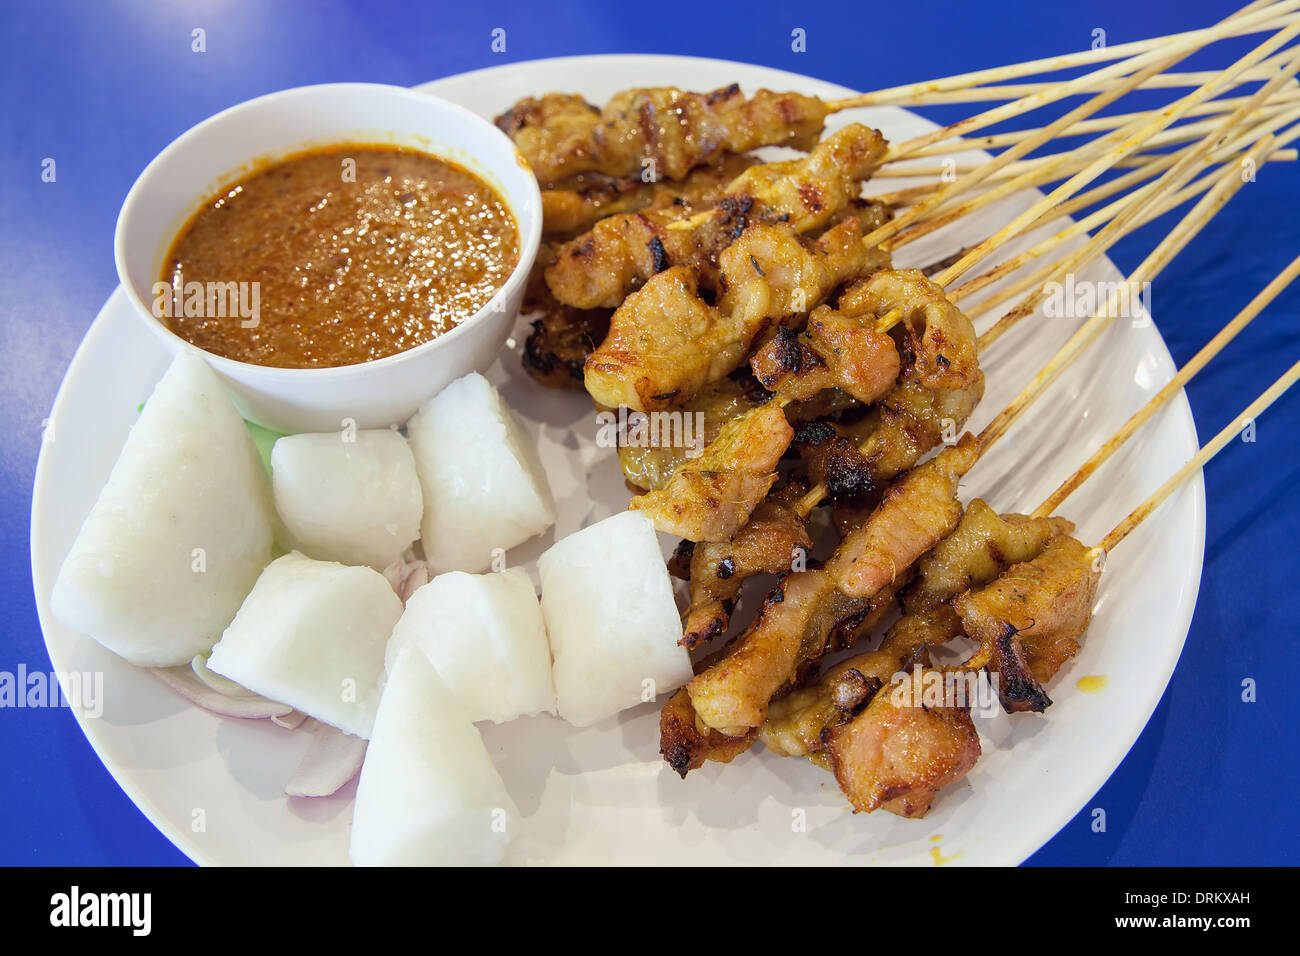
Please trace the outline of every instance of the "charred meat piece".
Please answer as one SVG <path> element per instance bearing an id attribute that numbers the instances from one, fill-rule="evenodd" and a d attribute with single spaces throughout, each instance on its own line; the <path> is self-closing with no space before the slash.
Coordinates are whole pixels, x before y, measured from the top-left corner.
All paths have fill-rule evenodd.
<path id="1" fill-rule="evenodd" d="M 839 308 L 843 314 L 880 317 L 897 308 L 903 312 L 900 321 L 915 359 L 912 364 L 917 383 L 928 388 L 962 389 L 973 384 L 979 373 L 977 337 L 969 318 L 947 299 L 942 288 L 916 270 L 881 270 L 857 283 L 840 297 Z"/>
<path id="2" fill-rule="evenodd" d="M 802 333 L 782 327 L 751 357 L 750 363 L 757 380 L 779 397 L 805 401 L 823 390 L 838 387 L 866 405 L 874 403 L 890 391 L 900 371 L 900 359 L 893 340 L 888 334 L 876 331 L 872 321 L 847 317 L 824 306 L 813 310 Z"/>
<path id="3" fill-rule="evenodd" d="M 831 667 L 813 681 L 772 703 L 767 721 L 760 730 L 760 737 L 770 750 L 785 756 L 808 756 L 824 749 L 830 731 L 854 717 L 881 688 L 888 689 L 898 674 L 918 663 L 925 663 L 925 648 L 940 645 L 961 634 L 961 623 L 951 606 L 945 605 L 933 612 L 905 616 L 890 628 L 878 649 L 853 656 Z"/>
<path id="4" fill-rule="evenodd" d="M 523 366 L 538 383 L 551 388 L 579 390 L 584 389 L 584 365 L 587 357 L 608 334 L 610 310 L 577 310 L 557 305 L 532 322 L 532 330 L 526 341 L 522 359 Z"/>
<path id="5" fill-rule="evenodd" d="M 617 177 L 640 174 L 643 169 L 652 169 L 657 178 L 680 179 L 694 167 L 712 160 L 723 152 L 742 153 L 765 146 L 786 146 L 806 150 L 813 146 L 822 131 L 827 108 L 817 99 L 797 94 L 761 90 L 747 99 L 735 84 L 707 93 L 694 93 L 668 87 L 627 90 L 615 95 L 601 111 L 576 96 L 556 94 L 522 100 L 496 119 L 497 125 L 512 138 L 542 184 L 551 184 L 579 173 L 594 171 Z"/>
<path id="6" fill-rule="evenodd" d="M 955 529 L 962 516 L 962 510 L 957 494 L 959 480 L 977 461 L 977 451 L 972 437 L 967 435 L 956 445 L 945 449 L 934 458 L 910 471 L 887 489 L 882 500 L 864 524 L 843 539 L 828 565 L 828 571 L 837 586 L 849 596 L 869 597 L 891 584 L 896 584 L 914 562 Z"/>
<path id="7" fill-rule="evenodd" d="M 867 256 L 857 221 L 850 220 L 828 231 L 816 242 L 801 239 L 787 226 L 751 226 L 720 258 L 726 287 L 716 307 L 701 297 L 699 272 L 681 265 L 659 272 L 638 291 L 631 294 L 612 315 L 609 335 L 589 357 L 585 371 L 586 388 L 599 404 L 648 411 L 683 405 L 706 386 L 742 366 L 755 341 L 767 330 L 797 311 L 808 309 L 834 290 L 847 275 L 855 274 Z"/>
<path id="8" fill-rule="evenodd" d="M 572 179 L 542 191 L 543 235 L 565 240 L 591 229 L 599 220 L 608 216 L 643 211 L 663 211 L 679 219 L 688 217 L 707 208 L 724 196 L 730 183 L 742 172 L 760 160 L 751 155 L 725 154 L 715 162 L 695 169 L 679 182 L 647 180 L 640 174 L 619 178 L 591 173 L 580 174 Z M 855 213 L 864 223 L 877 219 L 868 208 Z"/>
<path id="9" fill-rule="evenodd" d="M 754 733 L 738 737 L 728 736 L 701 725 L 697 719 L 689 696 L 684 688 L 679 688 L 668 700 L 661 711 L 660 724 L 661 743 L 660 752 L 671 768 L 684 778 L 689 771 L 697 769 L 706 761 L 728 763 L 750 748 L 756 736 Z"/>
<path id="10" fill-rule="evenodd" d="M 988 585 L 955 598 L 954 604 L 967 634 L 982 645 L 975 657 L 997 676 L 1000 701 L 1008 712 L 1044 710 L 1052 702 L 1043 688 L 1055 675 L 1061 666 L 1076 654 L 1090 621 L 1100 573 L 1087 547 L 1066 534 L 1050 540 L 1037 557 L 1010 567 Z"/>
<path id="11" fill-rule="evenodd" d="M 1063 518 L 1032 518 L 1014 513 L 1000 515 L 979 498 L 970 502 L 955 531 L 918 560 L 917 577 L 902 594 L 903 608 L 909 612 L 922 610 L 950 600 L 968 590 L 991 582 L 1010 565 L 1030 560 L 1038 556 L 1048 541 L 1060 535 L 1069 535 L 1073 530 L 1073 523 Z"/>
<path id="12" fill-rule="evenodd" d="M 557 300 L 577 308 L 617 307 L 628 295 L 666 267 L 693 266 L 706 289 L 714 288 L 720 255 L 752 224 L 785 224 L 797 234 L 817 231 L 841 219 L 852 222 L 861 237 L 862 217 L 845 215 L 860 185 L 883 156 L 884 142 L 875 131 L 854 124 L 825 139 L 807 158 L 781 163 L 750 166 L 728 186 L 728 190 L 700 220 L 682 221 L 679 211 L 668 209 L 609 216 L 598 221 L 591 229 L 562 246 L 545 279 Z"/>
<path id="13" fill-rule="evenodd" d="M 743 368 L 707 386 L 691 399 L 659 420 L 658 429 L 652 413 L 645 415 L 624 414 L 628 425 L 625 435 L 620 435 L 618 456 L 625 478 L 631 485 L 644 490 L 655 490 L 664 486 L 677 468 L 717 438 L 724 425 L 768 401 L 771 396 Z M 679 434 L 685 439 L 688 424 L 691 442 L 673 440 Z"/>
<path id="14" fill-rule="evenodd" d="M 805 527 L 805 519 L 795 508 L 808 489 L 807 481 L 792 480 L 778 487 L 756 507 L 748 521 L 730 541 L 701 543 L 694 545 L 689 569 L 690 605 L 684 619 L 682 645 L 693 648 L 725 633 L 740 595 L 743 582 L 755 574 L 785 574 L 813 546 Z"/>
<path id="15" fill-rule="evenodd" d="M 836 779 L 855 812 L 870 812 L 882 808 L 903 817 L 922 817 L 929 809 L 939 790 L 961 779 L 973 767 L 981 753 L 979 739 L 967 707 L 929 707 L 896 702 L 894 694 L 886 687 L 853 719 L 829 730 L 825 746 Z"/>
<path id="16" fill-rule="evenodd" d="M 765 723 L 770 702 L 784 688 L 792 684 L 803 667 L 820 659 L 831 648 L 845 647 L 847 638 L 871 629 L 890 609 L 895 591 L 890 588 L 870 598 L 851 598 L 838 591 L 826 569 L 812 569 L 785 575 L 766 599 L 755 621 L 725 649 L 721 658 L 686 684 L 697 714 L 704 724 L 731 736 L 743 735 Z"/>
<path id="17" fill-rule="evenodd" d="M 585 368 L 585 387 L 598 404 L 611 408 L 622 406 L 635 410 L 656 411 L 683 404 L 707 384 L 724 377 L 741 363 L 749 344 L 743 330 L 734 329 L 728 317 L 699 297 L 697 276 L 692 269 L 680 267 L 663 272 L 639 291 L 632 294 L 612 315 L 609 335 L 588 357 Z"/>
<path id="18" fill-rule="evenodd" d="M 828 731 L 848 721 L 866 705 L 887 683 L 891 674 L 899 665 L 892 655 L 870 652 L 849 659 L 834 667 L 815 682 L 772 702 L 767 719 L 757 734 L 769 750 L 781 756 L 808 756 L 824 749 L 824 742 Z"/>
<path id="19" fill-rule="evenodd" d="M 837 509 L 837 524 L 845 534 L 845 516 L 849 521 L 865 500 L 874 509 L 872 497 L 894 478 L 913 467 L 924 454 L 947 440 L 953 441 L 984 393 L 982 375 L 968 390 L 924 389 L 904 372 L 898 382 L 867 414 L 854 421 L 813 420 L 800 428 L 792 442 L 806 464 L 811 479 L 826 486 L 832 501 L 845 503 L 845 508 Z"/>
<path id="20" fill-rule="evenodd" d="M 719 434 L 698 457 L 686 459 L 661 488 L 633 499 L 629 506 L 650 516 L 659 531 L 694 541 L 730 541 L 777 480 L 776 466 L 794 434 L 782 409 L 773 404 L 752 409 L 724 425 Z"/>

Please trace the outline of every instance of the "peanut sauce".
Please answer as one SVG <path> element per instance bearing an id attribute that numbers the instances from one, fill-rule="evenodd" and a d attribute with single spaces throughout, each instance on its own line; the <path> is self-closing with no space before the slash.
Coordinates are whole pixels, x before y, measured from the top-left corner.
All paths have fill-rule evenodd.
<path id="1" fill-rule="evenodd" d="M 477 176 L 443 159 L 399 147 L 339 145 L 292 156 L 251 175 L 209 200 L 182 230 L 166 258 L 161 281 L 171 287 L 174 303 L 163 320 L 176 334 L 204 350 L 239 361 L 286 368 L 332 367 L 373 361 L 424 344 L 476 314 L 504 284 L 519 261 L 519 230 L 503 199 Z M 257 283 L 255 321 L 232 309 L 202 307 L 193 292 L 210 284 Z"/>

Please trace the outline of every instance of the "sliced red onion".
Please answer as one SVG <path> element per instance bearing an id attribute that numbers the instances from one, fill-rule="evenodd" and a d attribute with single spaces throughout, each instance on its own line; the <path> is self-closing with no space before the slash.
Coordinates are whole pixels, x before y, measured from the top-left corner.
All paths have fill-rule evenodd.
<path id="1" fill-rule="evenodd" d="M 403 581 L 407 573 L 405 562 L 399 559 L 386 567 L 382 573 L 394 591 L 400 596 Z"/>
<path id="2" fill-rule="evenodd" d="M 408 601 L 412 594 L 421 587 L 429 582 L 429 574 L 427 566 L 422 561 L 410 573 L 403 582 L 399 595 L 404 604 Z"/>
<path id="3" fill-rule="evenodd" d="M 329 725 L 314 721 L 313 739 L 299 766 L 285 788 L 286 795 L 296 797 L 323 797 L 331 795 L 357 775 L 363 763 L 367 742 L 359 737 L 347 734 Z"/>
<path id="4" fill-rule="evenodd" d="M 151 673 L 185 699 L 210 712 L 222 716 L 250 719 L 261 719 L 285 716 L 293 712 L 293 708 L 256 695 L 248 696 L 230 696 L 216 691 L 198 679 L 191 666 L 183 665 L 173 668 L 150 668 Z"/>
<path id="5" fill-rule="evenodd" d="M 215 692 L 230 697 L 250 698 L 261 696 L 237 683 L 207 668 L 207 655 L 200 654 L 195 656 L 191 662 L 191 667 L 196 677 L 205 685 Z"/>
<path id="6" fill-rule="evenodd" d="M 399 559 L 387 567 L 382 573 L 399 598 L 405 603 L 413 592 L 430 580 L 428 566 L 424 561 Z"/>
<path id="7" fill-rule="evenodd" d="M 270 718 L 272 722 L 288 730 L 295 730 L 303 724 L 307 719 L 307 715 L 298 711 L 291 711 L 289 714 L 281 716 L 274 716 Z"/>

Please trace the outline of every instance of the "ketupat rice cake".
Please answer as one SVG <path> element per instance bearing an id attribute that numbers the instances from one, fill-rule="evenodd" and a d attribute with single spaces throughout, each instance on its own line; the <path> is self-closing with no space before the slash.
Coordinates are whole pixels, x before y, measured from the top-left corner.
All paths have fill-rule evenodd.
<path id="1" fill-rule="evenodd" d="M 271 558 L 273 512 L 270 487 L 253 441 L 217 375 L 197 356 L 184 352 L 176 357 L 144 406 L 103 489 L 61 567 L 51 598 L 52 611 L 63 623 L 91 637 L 130 662 L 145 667 L 166 667 L 185 663 L 212 647 Z"/>
<path id="2" fill-rule="evenodd" d="M 473 372 L 453 382 L 424 404 L 408 424 L 407 430 L 424 496 L 422 543 L 430 567 L 437 573 L 454 570 L 480 572 L 490 567 L 495 549 L 507 550 L 548 529 L 557 517 L 553 497 L 532 441 L 502 397 L 483 376 Z"/>

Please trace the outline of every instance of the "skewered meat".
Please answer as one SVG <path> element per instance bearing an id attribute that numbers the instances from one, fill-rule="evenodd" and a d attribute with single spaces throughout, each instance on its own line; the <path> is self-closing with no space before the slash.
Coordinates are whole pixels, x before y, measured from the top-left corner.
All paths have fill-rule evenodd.
<path id="1" fill-rule="evenodd" d="M 772 697 L 793 681 L 801 667 L 820 658 L 828 650 L 845 646 L 849 636 L 871 628 L 890 609 L 895 591 L 894 587 L 868 598 L 851 598 L 838 591 L 828 571 L 820 568 L 786 574 L 767 599 L 751 626 L 726 648 L 720 660 L 688 682 L 687 688 L 699 719 L 707 726 L 736 737 L 764 724 Z"/>
<path id="2" fill-rule="evenodd" d="M 848 317 L 822 306 L 812 312 L 802 334 L 782 326 L 751 358 L 751 366 L 760 383 L 779 397 L 804 401 L 826 388 L 839 387 L 864 404 L 874 403 L 890 391 L 899 375 L 900 359 L 892 338 L 886 333 L 877 331 L 871 323 Z"/>
<path id="3" fill-rule="evenodd" d="M 844 315 L 881 317 L 895 308 L 902 309 L 901 325 L 916 359 L 911 363 L 918 384 L 925 387 L 957 389 L 969 387 L 979 374 L 977 337 L 969 318 L 947 299 L 942 288 L 916 270 L 879 270 L 858 282 L 840 297 L 838 307 Z"/>
<path id="4" fill-rule="evenodd" d="M 900 579 L 917 559 L 955 529 L 962 516 L 962 510 L 957 494 L 959 480 L 976 462 L 978 454 L 973 438 L 967 434 L 957 445 L 945 449 L 931 460 L 911 470 L 888 489 L 879 505 L 864 524 L 844 538 L 828 565 L 828 572 L 838 587 L 850 596 L 868 597 Z"/>
<path id="5" fill-rule="evenodd" d="M 947 440 L 954 440 L 983 395 L 984 381 L 982 374 L 966 389 L 928 389 L 918 384 L 905 367 L 894 387 L 863 417 L 855 422 L 812 421 L 800 428 L 793 442 L 807 464 L 810 479 L 825 485 L 832 500 L 853 501 L 864 497 L 868 499 L 888 482 L 914 466 L 924 454 Z"/>
<path id="6" fill-rule="evenodd" d="M 770 400 L 771 396 L 752 376 L 747 367 L 743 366 L 730 375 L 708 386 L 678 409 L 682 415 L 703 415 L 703 427 L 696 429 L 695 434 L 702 437 L 705 446 L 714 440 L 726 423 Z M 618 450 L 620 465 L 628 482 L 637 489 L 650 490 L 662 488 L 681 464 L 688 460 L 693 449 L 681 444 L 639 442 L 621 444 Z M 844 392 L 835 389 L 822 392 L 808 401 L 791 403 L 785 407 L 786 417 L 792 424 L 822 418 L 852 405 L 855 401 Z"/>
<path id="7" fill-rule="evenodd" d="M 877 132 L 854 123 L 829 137 L 803 159 L 751 166 L 729 185 L 727 193 L 700 222 L 681 220 L 675 211 L 649 211 L 603 218 L 591 230 L 565 244 L 546 273 L 546 281 L 557 300 L 578 308 L 617 307 L 625 297 L 655 274 L 671 266 L 691 265 L 700 272 L 706 288 L 711 287 L 718 256 L 753 223 L 785 223 L 798 234 L 816 231 L 841 218 L 857 220 L 860 227 L 864 219 L 852 201 L 857 199 L 861 181 L 871 174 L 884 152 L 884 142 Z"/>
<path id="8" fill-rule="evenodd" d="M 716 308 L 700 297 L 698 273 L 683 266 L 662 271 L 629 297 L 612 315 L 609 335 L 587 359 L 585 378 L 587 389 L 599 404 L 650 411 L 682 404 L 706 385 L 740 367 L 760 333 L 799 307 L 810 307 L 861 268 L 868 255 L 857 220 L 849 219 L 829 231 L 813 244 L 802 241 L 785 226 L 753 226 L 724 255 L 721 263 L 727 288 Z"/>
<path id="9" fill-rule="evenodd" d="M 967 634 L 982 645 L 976 655 L 998 679 L 998 691 L 1003 707 L 1010 712 L 1043 710 L 1052 703 L 1043 687 L 1077 651 L 1090 620 L 1100 574 L 1087 547 L 1065 534 L 1052 539 L 1034 559 L 1011 566 L 989 585 L 956 597 L 954 604 Z"/>
<path id="10" fill-rule="evenodd" d="M 618 177 L 641 173 L 643 168 L 652 168 L 658 178 L 681 179 L 688 171 L 725 151 L 740 153 L 766 146 L 786 146 L 806 150 L 816 142 L 828 111 L 818 99 L 797 94 L 761 90 L 747 100 L 735 84 L 707 93 L 693 93 L 669 87 L 622 91 L 600 111 L 577 96 L 554 94 L 522 100 L 496 119 L 497 125 L 512 138 L 542 184 L 550 184 L 581 172 L 596 171 Z"/>
<path id="11" fill-rule="evenodd" d="M 770 396 L 743 368 L 708 385 L 678 409 L 683 416 L 702 416 L 703 428 L 695 430 L 706 446 L 716 439 L 725 424 L 770 400 Z M 674 470 L 686 461 L 693 450 L 679 443 L 628 442 L 619 445 L 618 453 L 621 467 L 628 482 L 641 490 L 661 489 L 670 479 Z"/>
<path id="12" fill-rule="evenodd" d="M 832 668 L 814 684 L 795 690 L 786 696 L 772 702 L 767 719 L 757 734 L 769 750 L 781 756 L 808 756 L 824 749 L 826 731 L 848 721 L 885 685 L 900 665 L 898 659 L 888 652 L 872 651 L 849 659 Z"/>
<path id="13" fill-rule="evenodd" d="M 850 721 L 828 730 L 826 748 L 835 777 L 855 812 L 869 812 L 882 808 L 904 817 L 924 816 L 938 791 L 965 776 L 981 754 L 980 741 L 967 707 L 901 705 L 887 689 L 875 695 L 864 709 Z"/>
<path id="14" fill-rule="evenodd" d="M 805 519 L 794 508 L 808 488 L 807 481 L 793 480 L 781 485 L 757 506 L 747 522 L 730 541 L 699 543 L 694 547 L 689 567 L 690 603 L 684 622 L 684 633 L 681 643 L 691 649 L 726 632 L 744 580 L 756 574 L 782 574 L 791 571 L 797 557 L 811 549 L 812 544 L 805 527 Z"/>
<path id="15" fill-rule="evenodd" d="M 773 403 L 749 411 L 724 425 L 716 439 L 697 457 L 684 461 L 662 488 L 633 499 L 628 506 L 649 516 L 659 531 L 694 541 L 727 541 L 746 523 L 757 504 L 765 497 L 777 478 L 775 468 L 794 434 L 782 409 Z"/>
<path id="16" fill-rule="evenodd" d="M 698 275 L 687 267 L 678 267 L 664 272 L 631 296 L 612 314 L 609 336 L 589 355 L 585 367 L 585 386 L 597 403 L 612 408 L 620 406 L 646 411 L 662 409 L 684 402 L 707 383 L 722 378 L 739 365 L 748 344 L 721 313 L 698 296 Z"/>
<path id="17" fill-rule="evenodd" d="M 685 218 L 707 208 L 724 196 L 729 185 L 743 171 L 760 161 L 755 156 L 742 154 L 724 154 L 716 162 L 697 168 L 679 182 L 645 181 L 640 175 L 617 178 L 587 172 L 541 192 L 544 235 L 567 239 L 586 231 L 603 217 L 646 210 L 668 210 L 678 218 Z M 882 208 L 880 204 L 858 210 L 858 214 L 866 220 L 871 218 L 873 209 Z"/>
<path id="18" fill-rule="evenodd" d="M 702 725 L 697 719 L 689 695 L 684 688 L 680 688 L 668 699 L 661 712 L 660 722 L 661 744 L 660 753 L 671 768 L 684 778 L 688 772 L 700 768 L 706 760 L 729 764 L 735 757 L 749 749 L 756 738 L 756 732 L 740 736 L 729 736 Z"/>
<path id="19" fill-rule="evenodd" d="M 1031 560 L 1039 555 L 1050 539 L 1073 532 L 1073 523 L 1063 518 L 1032 518 L 1017 514 L 1000 515 L 980 499 L 973 499 L 967 507 L 955 531 L 918 560 L 916 577 L 902 595 L 903 609 L 910 613 L 932 608 L 957 596 L 973 587 L 979 587 L 992 581 L 1010 565 Z"/>
<path id="20" fill-rule="evenodd" d="M 608 334 L 610 310 L 578 310 L 556 304 L 531 323 L 532 331 L 525 342 L 522 363 L 531 376 L 542 385 L 553 388 L 578 390 L 584 388 L 584 366 L 587 356 Z"/>

